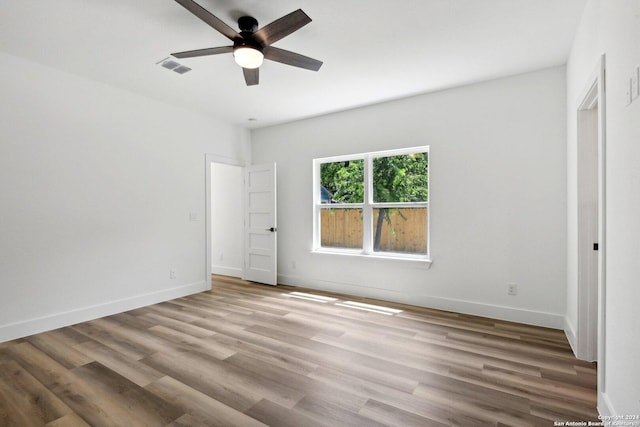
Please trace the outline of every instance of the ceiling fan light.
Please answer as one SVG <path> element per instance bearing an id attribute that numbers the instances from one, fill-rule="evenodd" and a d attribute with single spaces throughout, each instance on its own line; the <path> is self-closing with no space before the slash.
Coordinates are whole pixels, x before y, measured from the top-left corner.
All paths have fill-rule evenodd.
<path id="1" fill-rule="evenodd" d="M 244 68 L 250 69 L 254 69 L 259 67 L 262 65 L 264 57 L 263 53 L 259 50 L 253 47 L 247 46 L 241 46 L 236 48 L 235 48 L 233 53 L 235 61 L 238 65 Z"/>

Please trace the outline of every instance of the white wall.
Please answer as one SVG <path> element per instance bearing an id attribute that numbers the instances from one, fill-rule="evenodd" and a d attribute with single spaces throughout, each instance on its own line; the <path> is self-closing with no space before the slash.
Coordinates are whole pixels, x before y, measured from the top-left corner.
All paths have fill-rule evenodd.
<path id="1" fill-rule="evenodd" d="M 605 338 L 606 356 L 597 368 L 605 374 L 604 386 L 599 389 L 599 411 L 604 414 L 640 414 L 640 316 L 638 312 L 640 301 L 640 287 L 637 282 L 640 277 L 640 194 L 640 98 L 628 106 L 625 98 L 630 78 L 640 64 L 640 0 L 590 0 L 587 4 L 580 27 L 577 33 L 567 67 L 568 192 L 568 280 L 567 319 L 572 327 L 577 327 L 577 204 L 576 200 L 577 182 L 577 161 L 576 114 L 581 94 L 602 53 L 606 54 L 606 234 L 606 317 Z"/>
<path id="2" fill-rule="evenodd" d="M 277 161 L 278 169 L 279 283 L 337 291 L 562 328 L 566 302 L 566 221 L 565 68 L 559 67 L 536 72 L 258 130 L 252 131 L 252 156 L 255 164 Z M 312 241 L 312 158 L 420 145 L 430 145 L 431 246 L 433 263 L 429 270 L 410 263 L 344 257 L 311 253 Z M 519 284 L 519 296 L 507 296 L 507 285 L 510 281 Z"/>
<path id="3" fill-rule="evenodd" d="M 212 273 L 236 277 L 242 277 L 243 256 L 243 222 L 244 214 L 242 201 L 243 197 L 243 167 L 217 163 L 211 163 L 211 187 L 212 191 L 211 202 L 211 257 Z"/>
<path id="4" fill-rule="evenodd" d="M 1 141 L 0 146 L 0 273 L 0 341 L 203 290 L 211 285 L 205 277 L 205 153 L 214 153 L 227 158 L 243 158 L 248 149 L 248 132 L 194 113 L 5 54 L 0 54 L 0 94 Z M 169 279 L 169 269 L 176 269 L 176 279 Z M 198 214 L 199 221 L 190 221 L 191 212 Z"/>

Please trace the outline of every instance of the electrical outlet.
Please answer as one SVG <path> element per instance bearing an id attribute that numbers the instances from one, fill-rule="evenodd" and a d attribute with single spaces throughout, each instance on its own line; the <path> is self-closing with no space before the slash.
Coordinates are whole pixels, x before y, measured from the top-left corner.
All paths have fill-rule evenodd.
<path id="1" fill-rule="evenodd" d="M 291 261 L 291 266 L 294 271 L 296 268 L 296 261 L 294 260 Z"/>
<path id="2" fill-rule="evenodd" d="M 507 291 L 508 295 L 510 295 L 514 296 L 518 294 L 518 288 L 516 283 L 510 283 L 509 282 Z"/>
<path id="3" fill-rule="evenodd" d="M 170 269 L 169 276 L 170 279 L 176 279 L 176 270 L 174 269 Z"/>

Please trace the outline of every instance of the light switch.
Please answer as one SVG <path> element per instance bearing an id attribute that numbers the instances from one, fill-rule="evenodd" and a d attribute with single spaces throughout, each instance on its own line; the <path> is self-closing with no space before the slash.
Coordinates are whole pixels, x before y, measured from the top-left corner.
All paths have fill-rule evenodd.
<path id="1" fill-rule="evenodd" d="M 194 212 L 190 212 L 189 216 L 189 220 L 192 221 L 199 221 L 199 217 L 198 213 Z"/>

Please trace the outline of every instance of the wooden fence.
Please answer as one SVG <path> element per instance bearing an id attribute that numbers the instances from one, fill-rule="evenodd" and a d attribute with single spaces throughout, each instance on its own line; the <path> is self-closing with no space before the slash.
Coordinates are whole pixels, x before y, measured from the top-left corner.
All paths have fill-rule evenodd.
<path id="1" fill-rule="evenodd" d="M 391 225 L 384 219 L 382 226 L 380 244 L 378 250 L 384 252 L 394 252 L 426 254 L 427 250 L 427 208 L 405 208 L 403 209 L 390 209 L 389 214 Z M 361 211 L 357 209 L 322 209 L 321 214 L 321 246 L 326 247 L 353 248 L 362 248 L 363 243 L 363 229 Z M 378 214 L 374 211 L 373 226 L 375 231 Z"/>

